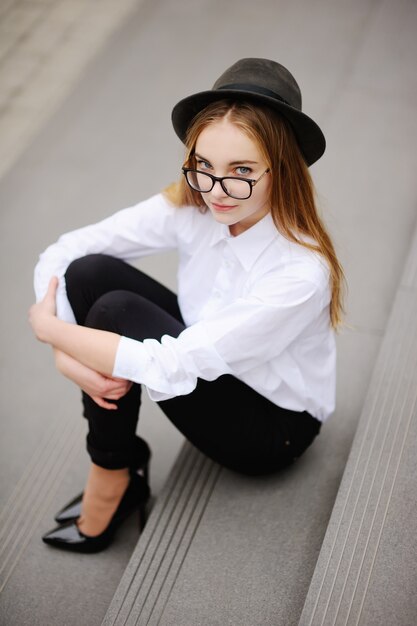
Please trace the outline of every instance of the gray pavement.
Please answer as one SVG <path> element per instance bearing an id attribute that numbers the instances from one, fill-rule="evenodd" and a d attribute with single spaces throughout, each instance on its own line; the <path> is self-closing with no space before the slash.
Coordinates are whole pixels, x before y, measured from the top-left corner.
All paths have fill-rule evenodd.
<path id="1" fill-rule="evenodd" d="M 136 0 L 101 0 L 99 6 L 95 0 L 1 0 L 0 9 L 0 133 L 2 139 L 0 146 L 0 176 L 8 171 L 26 148 L 34 136 L 66 98 L 89 63 L 119 26 L 140 3 Z"/>
<path id="2" fill-rule="evenodd" d="M 67 49 L 65 37 L 55 37 L 48 54 L 64 86 L 48 110 L 48 80 L 23 79 L 18 90 L 10 91 L 0 112 L 0 129 L 11 154 L 2 159 L 0 189 L 1 284 L 6 295 L 2 304 L 1 414 L 2 422 L 0 490 L 3 508 L 0 553 L 0 607 L 3 624 L 100 624 L 137 539 L 133 520 L 109 552 L 92 557 L 56 554 L 41 544 L 38 536 L 51 525 L 52 513 L 82 486 L 87 461 L 82 444 L 84 432 L 77 390 L 55 373 L 48 350 L 34 341 L 27 326 L 26 311 L 33 299 L 32 272 L 39 252 L 64 231 L 88 224 L 160 190 L 178 175 L 183 150 L 170 125 L 170 110 L 177 100 L 212 83 L 225 67 L 244 55 L 275 58 L 294 71 L 304 94 L 304 107 L 323 127 L 329 144 L 324 157 L 312 169 L 324 215 L 344 264 L 349 285 L 347 306 L 349 327 L 339 337 L 337 412 L 326 426 L 314 453 L 320 458 L 326 491 L 317 542 L 323 535 L 350 447 L 412 235 L 416 213 L 416 118 L 417 80 L 415 72 L 417 7 L 413 1 L 294 1 L 227 2 L 194 0 L 126 2 L 124 17 L 115 11 L 104 29 L 99 15 L 113 3 L 75 2 L 60 0 L 61 11 L 74 15 L 71 32 L 85 32 L 83 42 L 96 38 L 97 43 L 84 51 L 72 42 Z M 156 497 L 165 482 L 182 440 L 153 405 L 146 401 L 139 429 L 153 447 L 152 486 Z M 21 14 L 42 10 L 39 25 L 52 13 L 52 0 L 10 3 L 0 11 L 0 32 L 9 31 L 7 16 L 18 7 Z M 174 254 L 141 263 L 141 267 L 175 289 Z M 0 75 L 3 96 L 7 77 L 13 75 L 13 57 L 27 65 L 33 52 L 22 53 L 27 24 L 8 51 L 8 71 Z M 25 101 L 27 122 L 20 126 Z M 47 31 L 54 35 L 55 21 Z M 311 576 L 311 560 L 305 565 Z"/>
<path id="3" fill-rule="evenodd" d="M 408 626 L 415 623 L 417 612 L 417 599 L 414 593 L 416 563 L 417 508 L 416 504 L 417 410 L 417 229 L 415 229 L 406 264 L 396 292 L 389 320 L 374 368 L 349 457 L 320 551 L 300 620 L 299 626 L 356 624 L 360 626 L 378 626 L 383 623 L 392 626 Z"/>

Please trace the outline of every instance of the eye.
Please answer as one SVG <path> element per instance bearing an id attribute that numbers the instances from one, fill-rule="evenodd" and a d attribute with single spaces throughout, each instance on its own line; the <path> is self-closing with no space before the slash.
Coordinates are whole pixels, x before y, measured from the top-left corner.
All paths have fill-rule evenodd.
<path id="1" fill-rule="evenodd" d="M 236 173 L 239 175 L 247 177 L 248 176 L 252 173 L 252 169 L 248 167 L 244 166 L 240 166 L 236 168 Z"/>
<path id="2" fill-rule="evenodd" d="M 196 160 L 197 168 L 201 170 L 206 169 L 210 169 L 211 167 L 210 163 L 206 161 L 199 159 Z"/>

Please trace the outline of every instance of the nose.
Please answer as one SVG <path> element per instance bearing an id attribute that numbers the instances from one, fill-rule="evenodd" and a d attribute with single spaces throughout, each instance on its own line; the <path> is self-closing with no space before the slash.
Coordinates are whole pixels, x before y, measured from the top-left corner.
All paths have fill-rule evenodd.
<path id="1" fill-rule="evenodd" d="M 221 185 L 219 181 L 215 181 L 215 183 L 211 191 L 212 196 L 216 198 L 223 198 L 227 197 L 227 195 Z"/>

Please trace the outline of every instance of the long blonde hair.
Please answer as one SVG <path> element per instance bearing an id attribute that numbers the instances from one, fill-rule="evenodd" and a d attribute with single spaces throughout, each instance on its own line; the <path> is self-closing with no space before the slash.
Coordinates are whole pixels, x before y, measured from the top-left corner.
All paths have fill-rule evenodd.
<path id="1" fill-rule="evenodd" d="M 226 117 L 239 128 L 257 144 L 271 172 L 272 180 L 270 195 L 271 214 L 278 231 L 286 238 L 320 254 L 327 260 L 330 271 L 331 300 L 330 305 L 330 318 L 333 328 L 337 329 L 342 324 L 343 310 L 343 289 L 345 285 L 343 270 L 335 252 L 331 239 L 317 211 L 314 187 L 309 171 L 290 125 L 282 116 L 266 106 L 226 100 L 220 100 L 209 105 L 195 117 L 187 132 L 185 162 L 187 167 L 195 167 L 194 151 L 197 139 L 203 129 L 212 123 Z M 183 177 L 177 182 L 164 189 L 165 196 L 176 206 L 193 205 L 203 211 L 207 209 L 200 193 L 191 189 Z M 313 241 L 306 241 L 305 237 Z"/>

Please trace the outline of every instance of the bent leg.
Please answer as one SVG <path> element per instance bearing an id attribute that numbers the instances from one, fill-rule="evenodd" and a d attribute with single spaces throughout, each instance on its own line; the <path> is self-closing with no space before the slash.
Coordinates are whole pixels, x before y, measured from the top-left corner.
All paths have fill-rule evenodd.
<path id="1" fill-rule="evenodd" d="M 128 393 L 116 402 L 118 408 L 114 411 L 109 411 L 98 406 L 87 394 L 83 394 L 84 414 L 89 423 L 89 432 L 87 438 L 87 449 L 94 463 L 108 469 L 116 469 L 132 465 L 137 457 L 137 439 L 135 435 L 137 426 L 141 394 L 140 385 L 134 384 Z M 163 334 L 178 335 L 184 327 L 183 324 L 161 309 L 141 296 L 127 291 L 113 291 L 99 298 L 89 311 L 85 323 L 89 327 L 111 331 L 140 340 L 148 338 L 160 339 Z"/>
<path id="2" fill-rule="evenodd" d="M 178 305 L 176 294 L 139 270 L 119 259 L 103 254 L 92 254 L 78 259 L 72 262 L 67 269 L 65 277 L 67 295 L 78 324 L 84 325 L 86 317 L 94 303 L 102 296 L 112 291 L 119 290 L 129 291 L 140 295 L 147 300 L 155 304 L 179 321 L 183 322 Z"/>
<path id="3" fill-rule="evenodd" d="M 178 334 L 184 327 L 175 294 L 159 283 L 133 267 L 120 260 L 104 255 L 89 255 L 73 262 L 69 267 L 65 276 L 68 297 L 78 323 L 94 328 L 112 331 L 139 339 L 144 339 L 150 337 L 158 339 L 165 333 Z M 89 423 L 89 431 L 87 437 L 87 448 L 93 463 L 107 469 L 119 469 L 125 467 L 138 467 L 141 459 L 147 459 L 149 455 L 149 447 L 136 433 L 141 397 L 141 389 L 139 385 L 134 385 L 126 395 L 116 402 L 117 410 L 109 411 L 98 406 L 87 394 L 83 393 L 84 415 Z"/>

